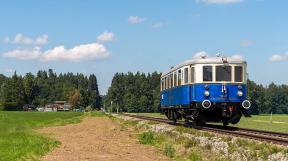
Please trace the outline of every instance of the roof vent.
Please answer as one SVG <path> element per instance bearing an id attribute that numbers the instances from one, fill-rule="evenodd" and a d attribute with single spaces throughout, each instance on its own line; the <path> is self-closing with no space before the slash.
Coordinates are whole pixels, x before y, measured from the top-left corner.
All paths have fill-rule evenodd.
<path id="1" fill-rule="evenodd" d="M 227 57 L 222 57 L 222 60 L 224 64 L 228 63 Z"/>
<path id="2" fill-rule="evenodd" d="M 206 59 L 207 57 L 207 55 L 202 55 L 201 57 L 202 59 Z"/>

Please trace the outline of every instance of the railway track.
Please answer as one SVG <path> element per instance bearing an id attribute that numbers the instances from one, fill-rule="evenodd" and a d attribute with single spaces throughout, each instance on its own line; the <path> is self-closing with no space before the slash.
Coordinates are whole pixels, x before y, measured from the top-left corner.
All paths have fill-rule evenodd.
<path id="1" fill-rule="evenodd" d="M 182 121 L 175 123 L 169 120 L 161 118 L 150 117 L 137 115 L 127 114 L 121 114 L 125 116 L 126 116 L 140 119 L 153 121 L 170 124 L 172 125 L 179 126 L 191 127 L 196 128 L 200 130 L 205 131 L 232 136 L 247 138 L 255 140 L 268 142 L 281 145 L 288 146 L 288 133 L 271 132 L 271 131 L 258 130 L 242 128 L 232 127 L 225 127 L 217 125 L 208 124 L 204 126 L 195 126 L 197 127 L 187 124 L 189 125 L 186 124 Z"/>

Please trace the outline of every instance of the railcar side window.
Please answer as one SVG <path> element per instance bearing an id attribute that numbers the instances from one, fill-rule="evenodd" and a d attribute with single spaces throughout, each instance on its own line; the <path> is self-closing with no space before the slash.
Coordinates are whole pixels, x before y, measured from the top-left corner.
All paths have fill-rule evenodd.
<path id="1" fill-rule="evenodd" d="M 170 86 L 170 88 L 173 88 L 173 77 L 172 72 L 169 76 Z"/>
<path id="2" fill-rule="evenodd" d="M 195 74 L 195 70 L 194 67 L 191 67 L 191 83 L 194 83 L 195 79 L 194 72 Z"/>
<path id="3" fill-rule="evenodd" d="M 167 76 L 165 76 L 165 90 L 169 88 L 168 87 Z"/>
<path id="4" fill-rule="evenodd" d="M 182 81 L 181 77 L 182 75 L 181 74 L 181 70 L 178 70 L 178 86 L 181 86 L 182 83 L 180 82 Z"/>
<path id="5" fill-rule="evenodd" d="M 177 72 L 174 72 L 174 87 L 178 86 L 177 85 Z"/>
<path id="6" fill-rule="evenodd" d="M 212 66 L 203 66 L 203 81 L 212 81 Z"/>
<path id="7" fill-rule="evenodd" d="M 243 67 L 241 66 L 235 66 L 235 72 L 234 70 L 235 76 L 234 80 L 235 78 L 235 82 L 242 82 L 243 80 Z"/>
<path id="8" fill-rule="evenodd" d="M 184 71 L 184 83 L 187 84 L 188 84 L 188 68 L 185 68 Z"/>
<path id="9" fill-rule="evenodd" d="M 170 75 L 167 75 L 167 85 L 168 83 L 167 89 L 171 88 L 170 87 Z"/>
<path id="10" fill-rule="evenodd" d="M 161 91 L 165 90 L 164 89 L 164 79 L 162 77 L 161 82 Z"/>
<path id="11" fill-rule="evenodd" d="M 231 66 L 216 66 L 216 81 L 231 81 Z"/>

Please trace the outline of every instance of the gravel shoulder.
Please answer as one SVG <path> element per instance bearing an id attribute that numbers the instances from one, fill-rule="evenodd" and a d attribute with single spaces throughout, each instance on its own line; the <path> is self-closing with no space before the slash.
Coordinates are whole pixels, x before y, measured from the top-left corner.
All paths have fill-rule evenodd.
<path id="1" fill-rule="evenodd" d="M 38 131 L 46 136 L 57 139 L 61 142 L 61 145 L 45 156 L 40 159 L 46 161 L 83 161 L 97 160 L 104 161 L 133 161 L 138 160 L 145 161 L 170 160 L 154 147 L 145 145 L 139 144 L 136 134 L 133 131 L 123 130 L 120 125 L 113 121 L 107 117 L 86 117 L 81 123 L 62 126 L 54 127 L 49 127 L 38 130 Z"/>

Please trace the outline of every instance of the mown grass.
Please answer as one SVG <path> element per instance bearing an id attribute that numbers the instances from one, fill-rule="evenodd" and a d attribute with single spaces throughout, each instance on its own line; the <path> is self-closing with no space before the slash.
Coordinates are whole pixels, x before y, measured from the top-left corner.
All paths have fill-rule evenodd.
<path id="1" fill-rule="evenodd" d="M 99 117 L 103 117 L 107 116 L 106 113 L 105 113 L 101 111 L 94 111 L 90 112 L 86 112 L 85 114 L 86 116 Z"/>
<path id="2" fill-rule="evenodd" d="M 252 115 L 252 117 L 245 117 L 243 116 L 238 124 L 234 125 L 230 124 L 228 125 L 231 126 L 243 128 L 257 129 L 262 130 L 272 131 L 277 132 L 281 132 L 288 133 L 288 115 L 282 114 L 283 115 L 277 114 L 276 115 L 272 115 L 272 119 L 271 119 L 270 115 Z M 163 118 L 166 116 L 159 113 L 136 113 L 139 115 L 154 117 L 158 117 Z M 218 124 L 222 125 L 221 123 Z"/>
<path id="3" fill-rule="evenodd" d="M 37 160 L 43 155 L 52 149 L 56 146 L 60 144 L 58 141 L 42 136 L 34 131 L 32 130 L 46 126 L 62 125 L 80 122 L 83 115 L 83 113 L 67 112 L 53 112 L 49 113 L 49 112 L 44 113 L 38 112 L 0 112 L 0 161 L 29 160 Z"/>

